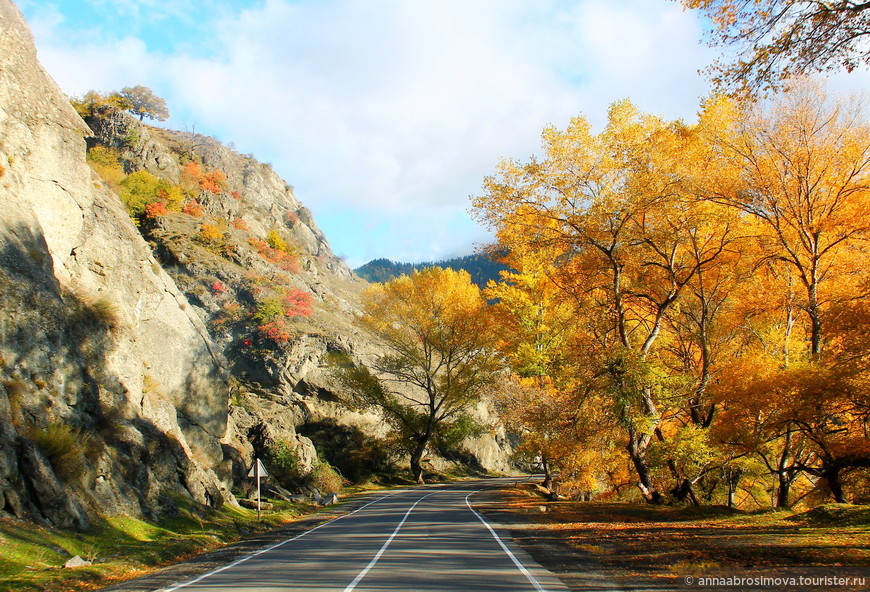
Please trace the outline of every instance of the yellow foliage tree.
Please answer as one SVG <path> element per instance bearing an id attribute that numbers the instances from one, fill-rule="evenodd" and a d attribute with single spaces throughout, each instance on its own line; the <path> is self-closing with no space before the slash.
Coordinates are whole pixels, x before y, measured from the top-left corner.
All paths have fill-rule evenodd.
<path id="1" fill-rule="evenodd" d="M 356 408 L 379 410 L 393 428 L 401 442 L 409 443 L 411 473 L 417 482 L 423 483 L 423 456 L 433 440 L 458 440 L 472 432 L 474 427 L 467 412 L 493 380 L 499 366 L 492 344 L 493 334 L 485 300 L 467 272 L 431 267 L 372 287 L 363 294 L 363 313 L 359 321 L 378 341 L 387 353 L 380 356 L 368 368 L 350 365 L 347 360 L 341 361 L 336 375 L 352 394 L 347 403 Z"/>

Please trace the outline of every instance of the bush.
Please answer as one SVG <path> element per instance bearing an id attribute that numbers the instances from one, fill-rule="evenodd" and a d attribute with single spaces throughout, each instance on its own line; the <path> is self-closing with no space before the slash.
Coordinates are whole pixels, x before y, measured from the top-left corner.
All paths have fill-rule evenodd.
<path id="1" fill-rule="evenodd" d="M 273 441 L 268 446 L 264 459 L 266 468 L 271 477 L 282 487 L 291 488 L 298 486 L 303 482 L 304 477 L 300 469 L 300 464 L 298 455 L 295 449 L 289 442 L 283 441 Z"/>
<path id="2" fill-rule="evenodd" d="M 95 146 L 88 151 L 87 158 L 88 162 L 91 167 L 106 183 L 113 191 L 120 194 L 123 190 L 121 184 L 126 175 L 120 162 L 118 153 L 113 149 L 102 146 Z"/>
<path id="3" fill-rule="evenodd" d="M 27 437 L 39 446 L 48 459 L 54 471 L 60 479 L 66 482 L 79 478 L 83 475 L 86 468 L 86 456 L 95 449 L 93 437 L 85 431 L 79 428 L 73 428 L 61 422 L 52 422 L 43 428 L 32 427 L 27 431 Z"/>
<path id="4" fill-rule="evenodd" d="M 343 478 L 332 466 L 327 463 L 323 462 L 318 464 L 312 472 L 310 478 L 311 485 L 315 487 L 324 494 L 331 493 L 341 493 L 343 486 Z"/>
<path id="5" fill-rule="evenodd" d="M 183 209 L 183 213 L 187 214 L 194 217 L 202 217 L 204 214 L 204 209 L 200 203 L 196 200 L 189 200 L 185 205 Z"/>
<path id="6" fill-rule="evenodd" d="M 268 232 L 266 241 L 269 247 L 286 253 L 290 251 L 286 242 L 280 235 L 277 231 L 273 229 Z"/>
<path id="7" fill-rule="evenodd" d="M 210 223 L 202 223 L 200 230 L 200 234 L 203 239 L 208 242 L 220 242 L 224 237 L 225 229 L 216 224 Z"/>
<path id="8" fill-rule="evenodd" d="M 136 219 L 142 219 L 146 214 L 147 205 L 160 201 L 171 203 L 177 203 L 176 193 L 170 184 L 159 179 L 148 171 L 141 170 L 130 174 L 120 182 L 121 189 L 120 198 L 127 208 L 130 215 Z"/>

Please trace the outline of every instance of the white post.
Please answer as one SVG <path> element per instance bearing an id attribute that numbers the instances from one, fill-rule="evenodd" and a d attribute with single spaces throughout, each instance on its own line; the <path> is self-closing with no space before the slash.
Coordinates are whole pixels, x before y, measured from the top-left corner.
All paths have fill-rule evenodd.
<path id="1" fill-rule="evenodd" d="M 261 508 L 261 500 L 260 477 L 260 463 L 259 458 L 255 458 L 256 484 L 257 482 L 257 508 L 258 522 L 262 521 L 261 520 L 260 514 Z"/>

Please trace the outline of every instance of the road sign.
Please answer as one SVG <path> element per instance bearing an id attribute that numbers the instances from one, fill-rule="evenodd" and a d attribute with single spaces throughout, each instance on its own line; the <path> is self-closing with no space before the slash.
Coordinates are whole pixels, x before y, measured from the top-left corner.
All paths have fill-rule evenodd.
<path id="1" fill-rule="evenodd" d="M 260 479 L 265 476 L 268 476 L 264 466 L 259 458 L 255 458 L 255 461 L 247 476 L 256 479 L 257 487 L 257 511 L 258 523 L 260 519 L 261 503 L 261 496 Z"/>
<path id="2" fill-rule="evenodd" d="M 258 477 L 264 477 L 269 476 L 261 460 L 257 458 L 251 468 L 247 475 L 247 476 L 251 478 Z"/>

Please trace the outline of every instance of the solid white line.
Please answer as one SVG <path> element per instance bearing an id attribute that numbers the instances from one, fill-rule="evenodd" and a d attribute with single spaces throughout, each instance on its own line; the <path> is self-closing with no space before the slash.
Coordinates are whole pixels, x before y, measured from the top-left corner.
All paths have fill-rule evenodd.
<path id="1" fill-rule="evenodd" d="M 521 573 L 523 573 L 529 581 L 538 592 L 547 592 L 532 574 L 526 568 L 500 538 L 493 528 L 487 522 L 480 513 L 477 512 L 470 504 L 469 498 L 480 490 L 468 494 L 465 499 L 466 505 L 489 531 L 501 547 L 514 563 Z"/>
<path id="2" fill-rule="evenodd" d="M 319 525 L 296 536 L 280 542 L 270 547 L 259 550 L 236 561 L 216 569 L 185 582 L 163 589 L 159 592 L 172 592 L 196 583 L 204 579 L 236 566 L 250 559 L 299 539 L 313 532 L 344 518 L 348 517 L 382 500 L 402 492 L 398 491 L 381 497 L 360 507 L 351 512 Z"/>
<path id="3" fill-rule="evenodd" d="M 393 532 L 370 562 L 356 577 L 344 590 L 344 592 L 352 592 L 358 584 L 378 561 L 397 534 L 413 510 L 421 501 L 438 492 L 432 492 L 418 499 L 408 510 L 398 525 Z"/>

